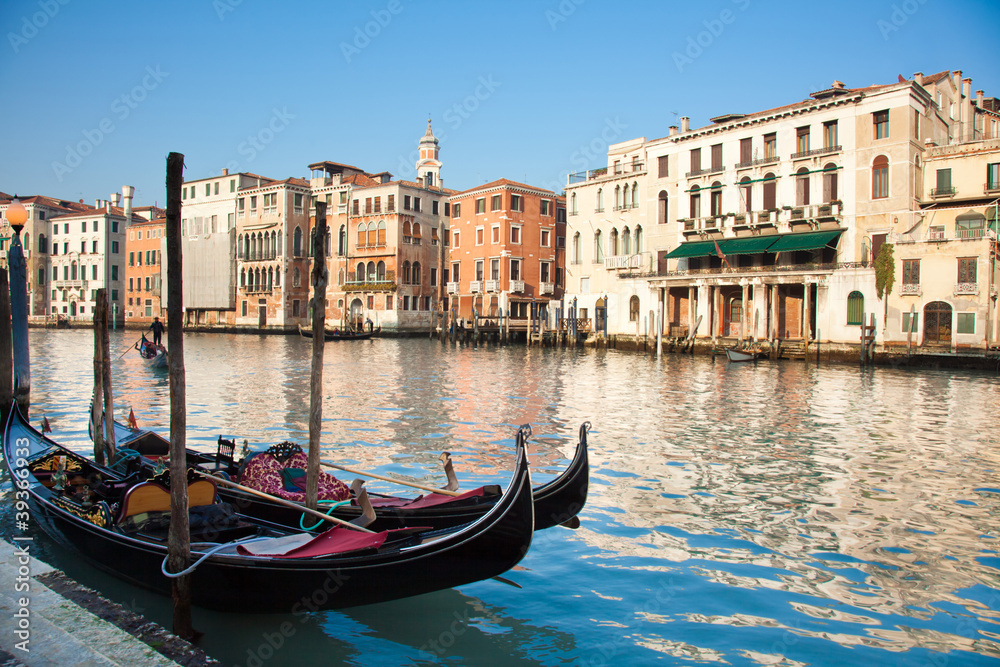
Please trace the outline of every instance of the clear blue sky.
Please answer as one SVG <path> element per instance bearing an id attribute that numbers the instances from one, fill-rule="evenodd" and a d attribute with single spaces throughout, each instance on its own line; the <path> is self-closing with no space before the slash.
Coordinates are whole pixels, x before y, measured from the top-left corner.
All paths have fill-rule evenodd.
<path id="1" fill-rule="evenodd" d="M 420 2 L 413 0 L 339 1 L 187 0 L 172 2 L 77 0 L 5 0 L 0 4 L 3 158 L 0 162 L 0 191 L 94 201 L 127 184 L 137 186 L 137 205 L 164 204 L 165 157 L 171 150 L 185 154 L 187 180 L 219 174 L 223 167 L 279 178 L 308 176 L 307 164 L 327 159 L 412 179 L 416 145 L 430 116 L 441 141 L 444 185 L 460 190 L 503 177 L 553 189 L 564 186 L 566 173 L 603 165 L 606 140 L 665 136 L 679 116 L 690 115 L 693 128 L 724 112 L 750 112 L 798 101 L 840 79 L 850 88 L 897 81 L 897 76 L 959 69 L 989 96 L 1000 96 L 1000 3 L 995 0 L 852 0 L 841 2 L 726 0 L 699 2 L 600 2 L 596 0 Z"/>

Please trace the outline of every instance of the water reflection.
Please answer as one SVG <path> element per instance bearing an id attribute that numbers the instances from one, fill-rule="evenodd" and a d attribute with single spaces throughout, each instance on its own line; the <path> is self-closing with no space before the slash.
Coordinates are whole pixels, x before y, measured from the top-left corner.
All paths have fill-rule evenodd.
<path id="1" fill-rule="evenodd" d="M 324 457 L 440 483 L 439 451 L 452 450 L 463 485 L 503 481 L 511 468 L 515 425 L 532 423 L 531 453 L 536 484 L 558 473 L 575 444 L 580 422 L 591 420 L 592 489 L 580 531 L 555 529 L 538 533 L 522 568 L 510 574 L 523 590 L 490 581 L 384 605 L 299 617 L 237 617 L 201 612 L 201 623 L 210 627 L 210 652 L 239 665 L 286 621 L 297 629 L 269 664 L 307 664 L 319 658 L 358 665 L 376 652 L 388 664 L 423 662 L 645 663 L 654 660 L 740 664 L 991 664 L 1000 656 L 999 445 L 995 425 L 1000 414 L 1000 382 L 992 375 L 771 363 L 740 365 L 689 357 L 650 358 L 616 352 L 443 346 L 434 340 L 381 340 L 327 346 L 324 373 Z M 191 335 L 186 338 L 189 443 L 212 450 L 218 433 L 235 434 L 256 443 L 307 442 L 310 342 L 296 337 Z M 92 387 L 91 332 L 33 331 L 33 422 L 45 413 L 60 439 L 88 451 L 84 416 Z M 141 423 L 166 430 L 170 418 L 165 372 L 146 369 L 132 353 L 113 363 L 119 414 L 133 408 Z M 124 350 L 132 341 L 119 331 L 112 340 Z"/>

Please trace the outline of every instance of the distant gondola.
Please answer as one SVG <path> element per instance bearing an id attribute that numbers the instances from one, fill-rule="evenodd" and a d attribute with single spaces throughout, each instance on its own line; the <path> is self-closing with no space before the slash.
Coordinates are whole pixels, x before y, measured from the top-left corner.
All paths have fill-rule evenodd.
<path id="1" fill-rule="evenodd" d="M 381 326 L 365 331 L 356 331 L 333 329 L 334 330 L 326 329 L 324 332 L 324 341 L 330 341 L 355 340 L 363 340 L 371 338 L 380 334 Z M 298 328 L 301 336 L 312 339 L 313 335 L 311 329 L 304 329 L 300 324 Z"/>
<path id="2" fill-rule="evenodd" d="M 168 355 L 166 348 L 162 345 L 158 345 L 148 340 L 143 333 L 141 342 L 136 342 L 135 347 L 138 351 L 146 366 L 154 368 L 166 367 L 167 363 Z"/>
<path id="3" fill-rule="evenodd" d="M 413 527 L 400 531 L 360 533 L 339 526 L 319 535 L 294 531 L 243 515 L 225 516 L 212 482 L 202 478 L 188 487 L 191 508 L 218 509 L 219 519 L 202 524 L 192 520 L 191 551 L 193 561 L 205 557 L 190 574 L 193 604 L 207 608 L 248 613 L 282 613 L 342 608 L 402 598 L 486 579 L 507 571 L 522 559 L 532 541 L 533 521 L 530 476 L 523 438 L 519 437 L 513 476 L 500 499 L 476 520 L 454 528 L 437 530 Z M 18 492 L 25 492 L 34 518 L 49 536 L 121 579 L 170 595 L 171 581 L 164 573 L 167 551 L 165 516 L 153 510 L 154 501 L 170 494 L 155 481 L 141 482 L 121 475 L 55 443 L 28 424 L 16 405 L 12 405 L 3 436 L 3 457 Z M 55 488 L 64 482 L 56 479 L 59 459 L 67 463 L 63 491 Z"/>

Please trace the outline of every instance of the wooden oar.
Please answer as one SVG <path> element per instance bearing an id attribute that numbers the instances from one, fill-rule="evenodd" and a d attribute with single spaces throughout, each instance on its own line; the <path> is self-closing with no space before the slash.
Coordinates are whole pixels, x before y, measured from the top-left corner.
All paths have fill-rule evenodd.
<path id="1" fill-rule="evenodd" d="M 117 359 L 121 359 L 127 352 L 132 350 L 135 349 L 135 345 L 141 341 L 142 337 L 134 342 L 132 346 L 126 349 Z"/>
<path id="2" fill-rule="evenodd" d="M 349 528 L 363 532 L 370 533 L 375 532 L 365 528 L 337 518 L 307 508 L 303 505 L 278 497 L 220 478 L 199 470 L 195 470 L 196 473 L 213 481 L 269 500 L 292 508 L 321 519 L 327 521 Z"/>
<path id="3" fill-rule="evenodd" d="M 402 480 L 397 478 L 383 476 L 378 474 L 347 467 L 338 465 L 327 461 L 320 461 L 321 465 L 359 475 L 415 488 L 430 492 L 454 497 L 462 495 L 462 492 L 458 491 L 436 488 Z"/>

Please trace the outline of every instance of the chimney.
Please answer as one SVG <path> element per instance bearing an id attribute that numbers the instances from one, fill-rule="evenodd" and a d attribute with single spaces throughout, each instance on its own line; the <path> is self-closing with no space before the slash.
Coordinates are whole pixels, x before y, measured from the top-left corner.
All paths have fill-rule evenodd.
<path id="1" fill-rule="evenodd" d="M 957 91 L 961 92 L 961 86 L 962 70 L 956 70 L 952 72 L 953 79 L 953 83 Z"/>
<path id="2" fill-rule="evenodd" d="M 113 205 L 113 206 L 118 207 L 120 204 L 120 193 L 116 192 L 111 194 L 111 201 Z"/>
<path id="3" fill-rule="evenodd" d="M 678 126 L 674 125 L 673 125 L 669 127 L 669 136 L 674 136 L 678 134 L 679 130 Z"/>
<path id="4" fill-rule="evenodd" d="M 94 208 L 102 208 L 102 201 L 100 198 L 96 198 L 98 199 L 95 199 L 95 204 Z"/>
<path id="5" fill-rule="evenodd" d="M 133 198 L 135 187 L 126 184 L 122 189 L 124 200 L 124 213 L 126 226 L 130 225 L 132 221 Z"/>
<path id="6" fill-rule="evenodd" d="M 915 82 L 919 85 L 923 86 L 923 76 L 922 72 L 917 72 L 913 74 L 913 78 Z"/>
<path id="7" fill-rule="evenodd" d="M 222 175 L 225 176 L 229 175 L 229 172 L 228 168 L 223 168 L 222 171 Z"/>
<path id="8" fill-rule="evenodd" d="M 984 90 L 976 90 L 976 105 L 981 108 L 983 107 L 984 94 Z"/>
<path id="9" fill-rule="evenodd" d="M 689 132 L 689 123 L 690 119 L 686 116 L 680 118 L 680 132 Z"/>
<path id="10" fill-rule="evenodd" d="M 962 93 L 963 97 L 967 98 L 971 98 L 971 88 L 972 78 L 964 78 L 962 81 Z"/>
<path id="11" fill-rule="evenodd" d="M 104 203 L 105 207 L 105 211 L 108 213 L 111 213 L 112 205 L 113 204 L 109 201 L 105 201 Z"/>

